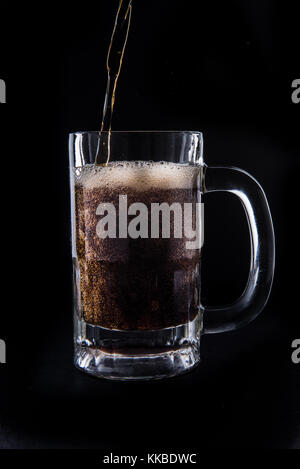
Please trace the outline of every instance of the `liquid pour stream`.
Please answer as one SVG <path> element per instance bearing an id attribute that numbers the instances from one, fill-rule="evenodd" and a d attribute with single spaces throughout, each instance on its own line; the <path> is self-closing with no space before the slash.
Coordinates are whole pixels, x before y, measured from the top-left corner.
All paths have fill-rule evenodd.
<path id="1" fill-rule="evenodd" d="M 132 0 L 120 0 L 109 48 L 106 62 L 107 72 L 107 84 L 104 103 L 101 127 L 99 134 L 99 140 L 97 152 L 95 160 L 95 166 L 106 166 L 110 159 L 110 151 L 111 129 L 117 84 L 121 69 L 131 21 L 132 7 Z M 107 139 L 103 137 L 107 134 Z"/>

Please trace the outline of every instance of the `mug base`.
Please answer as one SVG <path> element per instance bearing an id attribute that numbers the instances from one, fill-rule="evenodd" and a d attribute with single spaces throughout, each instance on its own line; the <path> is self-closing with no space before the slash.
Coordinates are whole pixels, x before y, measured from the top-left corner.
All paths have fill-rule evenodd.
<path id="1" fill-rule="evenodd" d="M 159 379 L 176 376 L 191 370 L 200 362 L 200 314 L 194 320 L 182 325 L 157 331 L 115 331 L 88 324 L 81 319 L 77 324 L 78 332 L 74 355 L 74 364 L 80 370 L 94 376 L 114 380 L 142 380 Z"/>
<path id="2" fill-rule="evenodd" d="M 179 350 L 164 353 L 141 355 L 143 354 L 128 355 L 124 355 L 105 352 L 101 350 L 89 347 L 75 346 L 75 357 L 74 364 L 80 370 L 97 377 L 115 380 L 145 380 L 160 379 L 177 376 L 190 370 L 196 366 L 200 361 L 200 352 L 193 347 L 184 347 Z"/>

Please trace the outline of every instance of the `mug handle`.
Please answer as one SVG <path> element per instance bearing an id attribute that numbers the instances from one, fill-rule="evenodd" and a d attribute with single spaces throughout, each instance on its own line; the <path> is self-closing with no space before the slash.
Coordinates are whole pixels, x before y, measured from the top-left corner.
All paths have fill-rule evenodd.
<path id="1" fill-rule="evenodd" d="M 203 174 L 203 193 L 222 191 L 229 192 L 236 195 L 243 205 L 248 222 L 250 236 L 251 250 L 250 269 L 246 288 L 240 297 L 232 304 L 219 307 L 210 307 L 202 306 L 204 322 L 203 333 L 208 334 L 228 331 L 237 329 L 253 320 L 263 309 L 269 297 L 273 281 L 275 261 L 275 243 L 274 232 L 270 210 L 265 193 L 259 183 L 246 171 L 233 167 L 209 167 L 205 166 Z"/>

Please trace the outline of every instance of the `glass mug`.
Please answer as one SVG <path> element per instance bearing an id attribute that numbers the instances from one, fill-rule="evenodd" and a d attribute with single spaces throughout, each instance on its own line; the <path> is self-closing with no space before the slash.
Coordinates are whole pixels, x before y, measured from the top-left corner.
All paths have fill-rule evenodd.
<path id="1" fill-rule="evenodd" d="M 229 331 L 246 324 L 260 313 L 267 301 L 272 286 L 274 267 L 274 234 L 271 216 L 264 191 L 251 175 L 240 169 L 229 167 L 208 167 L 203 161 L 203 140 L 201 132 L 179 131 L 148 131 L 142 132 L 115 132 L 102 134 L 100 141 L 99 132 L 78 132 L 70 134 L 69 138 L 74 301 L 74 338 L 75 342 L 74 363 L 79 369 L 95 376 L 113 379 L 130 380 L 172 377 L 195 367 L 200 362 L 200 339 L 202 334 Z M 200 261 L 203 244 L 203 194 L 216 191 L 232 192 L 240 199 L 248 220 L 251 244 L 250 270 L 247 285 L 241 297 L 231 305 L 214 308 L 201 305 Z M 99 164 L 99 148 L 111 151 L 109 163 Z"/>

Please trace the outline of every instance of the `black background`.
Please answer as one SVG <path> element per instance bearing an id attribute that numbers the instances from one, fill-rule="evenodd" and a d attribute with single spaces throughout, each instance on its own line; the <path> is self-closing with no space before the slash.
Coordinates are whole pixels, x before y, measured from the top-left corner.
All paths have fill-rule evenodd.
<path id="1" fill-rule="evenodd" d="M 293 2 L 227 0 L 222 1 L 134 0 L 132 24 L 118 90 L 113 130 L 155 129 L 174 130 L 201 130 L 204 134 L 206 163 L 238 166 L 250 172 L 263 186 L 267 194 L 273 218 L 277 245 L 276 275 L 270 301 L 260 317 L 244 329 L 216 336 L 203 336 L 202 341 L 202 364 L 190 374 L 164 381 L 141 383 L 114 383 L 87 377 L 72 366 L 72 340 L 70 227 L 67 164 L 67 134 L 74 130 L 99 130 L 106 81 L 105 60 L 118 0 L 93 3 L 69 4 L 67 9 L 55 2 L 36 5 L 1 6 L 1 31 L 0 77 L 7 82 L 7 104 L 0 106 L 2 179 L 2 243 L 3 301 L 0 319 L 0 337 L 7 342 L 7 365 L 0 365 L 0 448 L 95 448 L 109 451 L 127 447 L 127 454 L 135 454 L 133 449 L 300 448 L 299 366 L 291 362 L 292 340 L 300 337 L 298 291 L 298 226 L 299 122 L 300 104 L 291 103 L 292 81 L 300 77 L 298 19 Z M 204 304 L 219 304 L 233 301 L 243 290 L 248 273 L 249 245 L 246 221 L 239 203 L 230 195 L 210 194 L 205 197 L 205 244 L 202 269 Z"/>

